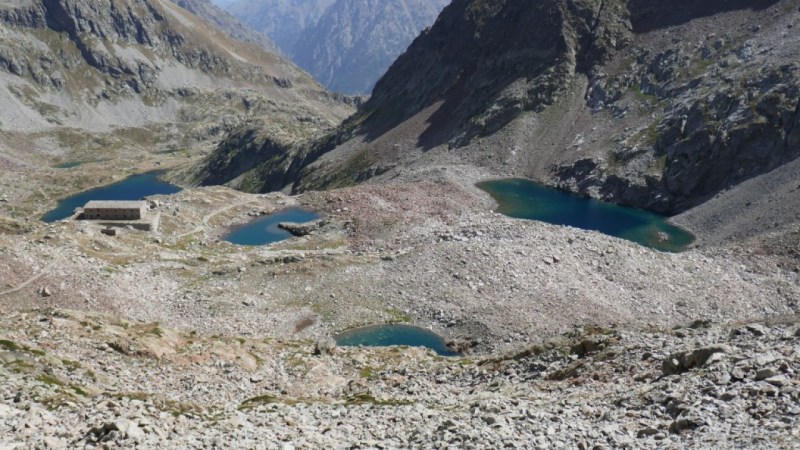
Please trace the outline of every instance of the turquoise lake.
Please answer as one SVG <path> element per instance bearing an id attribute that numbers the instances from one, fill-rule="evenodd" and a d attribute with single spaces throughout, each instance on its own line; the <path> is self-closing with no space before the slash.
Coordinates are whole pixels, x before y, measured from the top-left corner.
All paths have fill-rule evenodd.
<path id="1" fill-rule="evenodd" d="M 450 350 L 442 337 L 428 330 L 414 326 L 399 324 L 390 324 L 365 327 L 346 331 L 334 337 L 338 346 L 369 346 L 373 347 L 386 346 L 399 346 L 422 347 L 431 349 L 441 356 L 460 356 L 457 352 Z"/>
<path id="2" fill-rule="evenodd" d="M 49 223 L 69 218 L 76 208 L 82 207 L 91 200 L 138 200 L 144 197 L 154 195 L 165 195 L 178 193 L 182 189 L 163 181 L 158 178 L 162 172 L 150 172 L 134 175 L 112 184 L 85 191 L 60 201 L 56 208 L 44 214 L 40 219 Z"/>
<path id="3" fill-rule="evenodd" d="M 228 234 L 223 237 L 223 240 L 239 245 L 248 246 L 256 246 L 267 245 L 293 237 L 291 233 L 278 227 L 279 223 L 284 222 L 291 222 L 302 223 L 312 221 L 320 218 L 320 216 L 314 212 L 299 208 L 288 208 L 271 214 L 260 217 L 244 225 L 235 228 Z"/>
<path id="4" fill-rule="evenodd" d="M 667 217 L 644 210 L 626 207 L 578 196 L 551 188 L 523 179 L 505 179 L 479 183 L 477 187 L 490 194 L 499 204 L 498 212 L 513 218 L 536 220 L 557 225 L 564 225 L 598 232 L 635 242 L 647 247 L 666 252 L 679 252 L 685 250 L 695 239 L 692 234 L 668 222 Z"/>

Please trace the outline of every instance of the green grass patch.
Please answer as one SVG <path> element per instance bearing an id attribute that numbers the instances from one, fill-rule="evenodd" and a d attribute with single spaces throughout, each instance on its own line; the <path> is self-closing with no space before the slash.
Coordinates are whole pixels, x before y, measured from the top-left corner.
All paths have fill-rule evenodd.
<path id="1" fill-rule="evenodd" d="M 59 379 L 53 376 L 45 374 L 42 374 L 36 378 L 36 380 L 48 385 L 55 386 L 65 386 L 65 383 Z"/>
<path id="2" fill-rule="evenodd" d="M 4 339 L 0 339 L 0 347 L 8 351 L 19 351 L 22 349 L 15 342 L 8 340 Z"/>
<path id="3" fill-rule="evenodd" d="M 371 157 L 366 149 L 360 150 L 349 159 L 346 164 L 341 165 L 338 169 L 333 172 L 333 176 L 324 182 L 324 187 L 328 189 L 343 188 L 352 186 L 356 184 L 356 179 L 368 170 L 373 162 Z"/>
<path id="4" fill-rule="evenodd" d="M 650 102 L 648 103 L 658 104 L 661 100 L 655 95 L 643 92 L 640 88 L 633 89 L 633 93 L 637 100 L 644 102 Z"/>
<path id="5" fill-rule="evenodd" d="M 9 369 L 17 373 L 30 373 L 35 370 L 35 366 L 29 362 L 17 359 L 9 362 L 5 364 Z"/>
<path id="6" fill-rule="evenodd" d="M 667 167 L 667 157 L 668 156 L 664 155 L 662 156 L 656 160 L 654 167 L 655 170 L 660 173 L 664 171 Z"/>
<path id="7" fill-rule="evenodd" d="M 251 409 L 261 405 L 280 403 L 291 405 L 298 403 L 293 400 L 282 398 L 268 394 L 251 398 L 250 398 L 241 403 L 238 409 L 241 410 Z"/>
<path id="8" fill-rule="evenodd" d="M 369 394 L 359 394 L 354 396 L 347 399 L 346 404 L 349 405 L 357 405 L 370 404 L 378 406 L 403 406 L 412 404 L 412 402 L 403 400 L 395 399 L 380 400 Z"/>
<path id="9" fill-rule="evenodd" d="M 0 339 L 0 348 L 4 349 L 7 351 L 18 352 L 23 351 L 34 355 L 41 356 L 45 356 L 46 352 L 42 350 L 38 349 L 34 349 L 24 345 L 20 345 L 12 341 L 4 339 Z"/>
<path id="10" fill-rule="evenodd" d="M 385 311 L 388 316 L 391 323 L 408 323 L 412 322 L 412 317 L 406 313 L 398 309 L 394 308 L 390 308 Z"/>
<path id="11" fill-rule="evenodd" d="M 148 330 L 148 333 L 156 336 L 160 338 L 164 337 L 164 331 L 160 326 L 158 323 L 154 324 L 152 328 Z"/>
<path id="12" fill-rule="evenodd" d="M 72 386 L 69 387 L 77 394 L 83 397 L 89 397 L 89 394 L 84 390 L 81 387 L 72 385 Z"/>
<path id="13" fill-rule="evenodd" d="M 184 415 L 191 412 L 193 410 L 190 408 L 185 406 L 181 406 L 176 409 L 175 409 L 170 412 L 172 416 L 176 418 L 182 415 Z"/>
<path id="14" fill-rule="evenodd" d="M 153 396 L 149 393 L 133 392 L 126 392 L 122 393 L 112 394 L 112 397 L 118 399 L 127 399 L 132 400 L 145 401 Z"/>
<path id="15" fill-rule="evenodd" d="M 66 359 L 62 359 L 62 363 L 64 366 L 74 370 L 75 369 L 77 369 L 81 368 L 81 364 L 79 362 L 71 360 Z"/>

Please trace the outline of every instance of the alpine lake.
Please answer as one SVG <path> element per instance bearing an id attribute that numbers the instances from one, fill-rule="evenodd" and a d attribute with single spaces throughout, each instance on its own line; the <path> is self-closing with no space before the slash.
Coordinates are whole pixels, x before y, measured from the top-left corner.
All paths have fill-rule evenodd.
<path id="1" fill-rule="evenodd" d="M 621 206 L 575 195 L 541 185 L 525 179 L 503 179 L 478 183 L 477 187 L 491 195 L 499 205 L 497 212 L 513 218 L 540 221 L 556 225 L 570 226 L 586 230 L 593 230 L 612 236 L 628 240 L 662 252 L 680 252 L 686 250 L 696 239 L 691 233 L 669 222 L 667 217 L 645 210 Z"/>
<path id="2" fill-rule="evenodd" d="M 76 208 L 82 207 L 91 200 L 128 201 L 139 200 L 150 195 L 167 195 L 180 192 L 181 188 L 168 183 L 158 178 L 163 172 L 155 171 L 130 176 L 115 183 L 99 187 L 79 193 L 61 200 L 56 207 L 43 215 L 40 220 L 50 223 L 66 219 L 72 216 Z"/>

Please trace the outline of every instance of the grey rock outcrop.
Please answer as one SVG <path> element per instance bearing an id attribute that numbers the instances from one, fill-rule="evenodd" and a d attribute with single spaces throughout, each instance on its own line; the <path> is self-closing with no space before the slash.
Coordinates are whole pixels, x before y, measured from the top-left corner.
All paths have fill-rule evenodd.
<path id="1" fill-rule="evenodd" d="M 324 222 L 323 220 L 316 220 L 308 222 L 303 223 L 287 222 L 282 222 L 278 224 L 278 227 L 287 231 L 296 236 L 306 236 L 313 233 L 318 230 L 323 226 Z"/>
<path id="2" fill-rule="evenodd" d="M 626 52 L 634 61 L 625 71 L 614 76 L 603 74 L 593 80 L 588 93 L 589 105 L 596 111 L 615 111 L 618 115 L 628 92 L 635 92 L 651 114 L 650 124 L 624 136 L 619 146 L 610 153 L 607 161 L 588 159 L 557 168 L 555 175 L 563 187 L 585 193 L 596 192 L 602 197 L 671 214 L 682 212 L 743 181 L 781 166 L 800 156 L 800 65 L 796 61 L 798 45 L 790 46 L 774 52 L 767 50 L 776 43 L 765 29 L 764 34 L 740 43 L 748 37 L 727 34 L 720 37 L 708 35 L 706 42 L 692 47 L 680 42 L 658 53 L 633 48 Z"/>

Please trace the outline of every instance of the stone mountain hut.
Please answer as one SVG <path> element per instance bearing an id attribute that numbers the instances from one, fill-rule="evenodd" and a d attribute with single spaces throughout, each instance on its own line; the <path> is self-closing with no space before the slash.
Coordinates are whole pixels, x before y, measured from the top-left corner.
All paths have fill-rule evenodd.
<path id="1" fill-rule="evenodd" d="M 89 220 L 141 220 L 145 214 L 147 209 L 146 201 L 90 201 L 83 207 L 83 218 Z"/>

